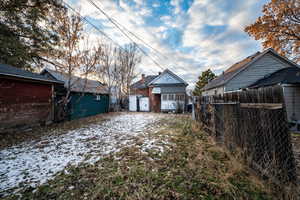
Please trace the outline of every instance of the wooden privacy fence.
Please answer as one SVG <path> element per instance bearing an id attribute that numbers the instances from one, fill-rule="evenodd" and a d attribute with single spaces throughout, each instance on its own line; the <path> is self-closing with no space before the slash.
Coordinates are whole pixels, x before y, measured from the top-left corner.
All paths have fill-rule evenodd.
<path id="1" fill-rule="evenodd" d="M 292 149 L 291 137 L 289 132 L 283 97 L 282 88 L 278 86 L 255 90 L 227 93 L 222 96 L 203 97 L 198 99 L 195 108 L 195 116 L 198 121 L 203 124 L 205 129 L 212 135 L 213 135 L 218 143 L 223 144 L 231 151 L 240 151 L 250 167 L 261 175 L 266 176 L 274 182 L 280 184 L 294 182 L 296 181 L 296 172 L 295 161 Z"/>

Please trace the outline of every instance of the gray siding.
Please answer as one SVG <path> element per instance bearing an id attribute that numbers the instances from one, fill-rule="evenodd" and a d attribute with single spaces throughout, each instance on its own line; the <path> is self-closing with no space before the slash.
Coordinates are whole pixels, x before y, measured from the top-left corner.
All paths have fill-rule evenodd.
<path id="1" fill-rule="evenodd" d="M 214 88 L 209 90 L 203 91 L 202 94 L 204 96 L 209 96 L 223 94 L 224 92 L 224 87 L 217 87 L 219 88 Z"/>
<path id="2" fill-rule="evenodd" d="M 244 88 L 252 84 L 258 80 L 276 71 L 285 67 L 289 67 L 289 64 L 282 61 L 270 53 L 267 53 L 262 57 L 252 64 L 247 68 L 243 71 L 238 74 L 225 85 L 225 92 L 238 90 L 242 88 Z"/>
<path id="3" fill-rule="evenodd" d="M 292 116 L 294 115 L 295 120 L 300 120 L 300 87 L 298 86 L 284 86 L 283 89 L 284 93 L 284 97 L 286 108 L 288 120 L 291 121 L 293 117 Z"/>
<path id="4" fill-rule="evenodd" d="M 161 89 L 161 94 L 166 93 L 164 94 L 169 93 L 186 93 L 186 87 L 184 86 L 182 87 L 160 87 Z"/>

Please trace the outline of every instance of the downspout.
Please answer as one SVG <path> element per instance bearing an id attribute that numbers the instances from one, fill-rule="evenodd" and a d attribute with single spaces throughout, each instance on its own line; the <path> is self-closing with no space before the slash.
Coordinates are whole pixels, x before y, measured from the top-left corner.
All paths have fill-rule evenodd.
<path id="1" fill-rule="evenodd" d="M 54 122 L 55 118 L 54 120 L 55 116 L 55 99 L 54 88 L 54 84 L 52 84 L 51 87 L 51 122 Z"/>

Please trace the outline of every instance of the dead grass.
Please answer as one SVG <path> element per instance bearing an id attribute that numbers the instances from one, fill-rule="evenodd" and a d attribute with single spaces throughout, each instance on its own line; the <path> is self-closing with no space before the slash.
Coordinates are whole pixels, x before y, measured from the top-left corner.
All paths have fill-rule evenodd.
<path id="1" fill-rule="evenodd" d="M 150 136 L 156 138 L 167 139 L 169 143 L 165 144 L 164 152 L 154 149 L 143 153 L 139 145 L 126 148 L 119 152 L 105 157 L 94 165 L 81 165 L 78 167 L 69 167 L 63 172 L 57 174 L 56 178 L 41 186 L 36 189 L 30 187 L 22 193 L 22 199 L 82 199 L 86 200 L 103 199 L 122 199 L 130 200 L 153 199 L 239 199 L 275 199 L 259 180 L 252 175 L 245 167 L 223 149 L 217 146 L 211 138 L 199 129 L 199 127 L 186 116 L 170 118 L 159 121 L 165 128 Z M 17 199 L 17 196 L 12 196 L 5 199 Z"/>
<path id="2" fill-rule="evenodd" d="M 80 119 L 76 120 L 68 121 L 60 123 L 55 123 L 47 126 L 41 127 L 36 127 L 29 131 L 18 132 L 6 133 L 0 133 L 0 150 L 11 146 L 19 144 L 26 141 L 37 140 L 44 136 L 49 136 L 54 134 L 59 135 L 66 133 L 68 131 L 73 130 L 77 128 L 85 127 L 91 124 L 95 123 L 99 123 L 107 119 L 113 115 L 116 115 L 120 113 L 108 113 L 106 114 L 101 114 L 94 116 Z"/>

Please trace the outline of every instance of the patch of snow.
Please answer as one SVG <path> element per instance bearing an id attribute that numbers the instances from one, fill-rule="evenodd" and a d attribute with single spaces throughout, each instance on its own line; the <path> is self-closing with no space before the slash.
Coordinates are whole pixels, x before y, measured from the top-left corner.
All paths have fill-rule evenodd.
<path id="1" fill-rule="evenodd" d="M 58 172 L 63 170 L 68 165 L 76 165 L 82 162 L 90 163 L 94 163 L 100 159 L 105 155 L 109 153 L 118 151 L 124 147 L 132 144 L 135 137 L 145 133 L 143 132 L 158 128 L 151 125 L 161 118 L 161 115 L 149 113 L 136 113 L 134 114 L 122 114 L 112 117 L 107 121 L 97 124 L 93 124 L 85 128 L 79 128 L 62 135 L 43 137 L 41 140 L 23 143 L 0 151 L 0 197 L 19 190 L 25 187 L 30 186 L 34 187 L 45 182 L 50 179 Z M 149 148 L 153 148 L 155 141 L 150 139 L 145 138 L 143 142 L 142 149 L 144 151 Z"/>

